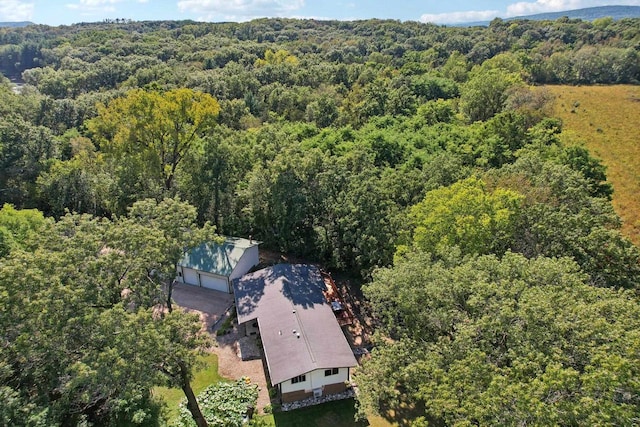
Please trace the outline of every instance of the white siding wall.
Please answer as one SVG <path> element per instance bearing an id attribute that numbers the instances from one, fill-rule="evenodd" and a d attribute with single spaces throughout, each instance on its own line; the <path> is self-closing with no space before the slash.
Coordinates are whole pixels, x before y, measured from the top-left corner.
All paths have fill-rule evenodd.
<path id="1" fill-rule="evenodd" d="M 311 381 L 312 389 L 318 388 L 326 385 L 331 384 L 342 383 L 348 380 L 348 368 L 340 368 L 338 374 L 335 375 L 325 376 L 325 369 L 317 370 L 311 372 Z"/>
<path id="2" fill-rule="evenodd" d="M 281 383 L 281 393 L 288 393 L 296 391 L 311 391 L 316 388 L 319 388 L 325 385 L 341 383 L 349 380 L 349 368 L 339 368 L 338 374 L 336 375 L 325 376 L 325 369 L 319 369 L 306 374 L 306 381 L 292 384 L 290 379 Z"/>
<path id="3" fill-rule="evenodd" d="M 311 375 L 307 372 L 305 382 L 301 382 L 294 384 L 291 383 L 291 379 L 281 383 L 281 393 L 288 393 L 296 391 L 305 390 L 311 390 Z"/>
<path id="4" fill-rule="evenodd" d="M 184 283 L 183 272 L 183 267 L 181 266 L 177 266 L 176 281 L 181 282 L 179 283 Z"/>
<path id="5" fill-rule="evenodd" d="M 251 268 L 259 263 L 259 251 L 257 245 L 246 249 L 237 264 L 230 276 L 230 280 L 236 279 L 241 277 L 247 273 Z"/>

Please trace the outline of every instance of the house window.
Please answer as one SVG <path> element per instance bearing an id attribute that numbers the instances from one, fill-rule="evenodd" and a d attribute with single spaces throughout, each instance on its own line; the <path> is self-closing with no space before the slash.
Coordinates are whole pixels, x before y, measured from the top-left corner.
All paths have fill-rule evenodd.
<path id="1" fill-rule="evenodd" d="M 325 376 L 329 376 L 336 375 L 339 373 L 339 368 L 334 368 L 330 369 L 326 369 L 325 372 Z"/>
<path id="2" fill-rule="evenodd" d="M 294 384 L 307 381 L 306 380 L 306 375 L 305 374 L 301 375 L 300 375 L 291 379 L 291 383 Z"/>

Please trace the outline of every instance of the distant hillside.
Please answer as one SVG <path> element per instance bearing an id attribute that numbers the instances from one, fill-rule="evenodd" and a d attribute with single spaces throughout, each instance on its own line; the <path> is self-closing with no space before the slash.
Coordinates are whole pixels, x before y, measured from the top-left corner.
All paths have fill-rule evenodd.
<path id="1" fill-rule="evenodd" d="M 555 20 L 565 16 L 571 19 L 581 19 L 587 21 L 592 21 L 599 18 L 607 17 L 611 17 L 615 20 L 626 18 L 636 18 L 640 17 L 640 6 L 600 6 L 566 11 L 547 13 L 543 13 L 531 15 L 508 18 L 503 19 L 506 21 L 517 20 Z M 489 26 L 490 20 L 457 24 L 460 26 Z"/>
<path id="2" fill-rule="evenodd" d="M 34 23 L 29 21 L 23 21 L 19 22 L 0 22 L 0 27 L 24 27 L 30 25 L 34 25 Z"/>

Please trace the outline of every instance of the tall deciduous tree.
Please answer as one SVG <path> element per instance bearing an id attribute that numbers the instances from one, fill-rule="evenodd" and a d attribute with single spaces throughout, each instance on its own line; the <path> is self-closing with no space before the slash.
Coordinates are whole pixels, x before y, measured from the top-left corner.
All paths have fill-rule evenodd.
<path id="1" fill-rule="evenodd" d="M 210 233 L 208 228 L 200 229 L 195 225 L 196 211 L 184 203 L 170 199 L 162 202 L 145 201 L 134 204 L 128 216 L 111 220 L 95 218 L 88 215 L 67 214 L 55 223 L 44 223 L 49 228 L 30 240 L 32 251 L 14 250 L 0 264 L 0 360 L 0 393 L 13 403 L 9 410 L 0 412 L 0 417 L 12 417 L 10 425 L 58 425 L 64 423 L 76 424 L 119 425 L 124 422 L 142 423 L 153 420 L 158 414 L 149 389 L 155 385 L 173 385 L 181 387 L 189 399 L 196 419 L 198 411 L 189 383 L 197 352 L 209 344 L 201 334 L 198 319 L 178 309 L 166 310 L 165 282 L 172 280 L 176 263 L 183 250 Z"/>
<path id="2" fill-rule="evenodd" d="M 87 127 L 101 150 L 108 154 L 114 162 L 114 166 L 121 182 L 132 188 L 126 190 L 143 193 L 133 195 L 134 199 L 140 196 L 152 196 L 169 195 L 173 192 L 175 176 L 185 156 L 201 142 L 203 136 L 212 130 L 220 110 L 218 102 L 210 95 L 188 89 L 176 89 L 164 93 L 140 90 L 132 90 L 124 97 L 114 100 L 107 106 L 99 106 L 97 117 L 88 122 Z M 131 201 L 131 194 L 125 194 L 123 199 Z"/>
<path id="3" fill-rule="evenodd" d="M 492 185 L 517 191 L 525 197 L 511 244 L 512 249 L 531 258 L 542 256 L 556 257 L 571 256 L 590 277 L 590 283 L 597 286 L 637 289 L 640 282 L 640 250 L 619 233 L 620 222 L 609 201 L 603 197 L 595 197 L 603 193 L 598 187 L 599 168 L 587 164 L 586 175 L 572 168 L 581 169 L 585 159 L 580 157 L 576 163 L 569 159 L 571 167 L 543 160 L 538 155 L 526 154 L 514 163 L 487 175 L 488 181 L 498 179 Z M 561 153 L 560 160 L 563 161 L 565 155 Z"/>
<path id="4" fill-rule="evenodd" d="M 417 252 L 398 259 L 394 268 L 378 270 L 373 282 L 364 289 L 381 324 L 380 339 L 370 358 L 357 375 L 360 392 L 358 399 L 363 410 L 385 413 L 387 409 L 413 408 L 414 419 L 448 425 L 582 425 L 595 424 L 632 425 L 640 409 L 640 386 L 637 379 L 640 375 L 640 305 L 632 292 L 591 287 L 585 281 L 586 277 L 571 259 L 538 258 L 531 260 L 509 252 L 501 259 L 494 256 L 463 258 L 451 249 L 439 262 L 428 254 Z"/>
<path id="5" fill-rule="evenodd" d="M 523 197 L 511 190 L 499 189 L 487 191 L 484 184 L 479 178 L 472 177 L 456 183 L 448 187 L 433 190 L 427 193 L 423 201 L 413 207 L 410 214 L 414 228 L 413 233 L 413 241 L 415 246 L 423 250 L 435 253 L 444 247 L 457 246 L 466 254 L 489 253 L 506 249 L 515 226 Z"/>
<path id="6" fill-rule="evenodd" d="M 12 205 L 4 204 L 0 210 L 0 258 L 9 254 L 14 249 L 21 248 L 25 248 L 33 238 L 34 234 L 37 234 L 45 224 L 45 219 L 41 212 L 35 209 L 16 210 Z"/>
<path id="7" fill-rule="evenodd" d="M 490 69 L 476 71 L 469 80 L 462 88 L 460 100 L 462 112 L 466 115 L 471 122 L 487 120 L 496 114 L 502 111 L 505 106 L 508 96 L 508 89 L 522 82 L 519 75 L 498 69 Z"/>
<path id="8" fill-rule="evenodd" d="M 35 183 L 38 176 L 46 167 L 49 160 L 59 157 L 58 147 L 50 130 L 42 126 L 35 126 L 18 116 L 13 114 L 0 119 L 0 203 L 9 202 L 18 207 L 33 207 L 35 203 Z"/>

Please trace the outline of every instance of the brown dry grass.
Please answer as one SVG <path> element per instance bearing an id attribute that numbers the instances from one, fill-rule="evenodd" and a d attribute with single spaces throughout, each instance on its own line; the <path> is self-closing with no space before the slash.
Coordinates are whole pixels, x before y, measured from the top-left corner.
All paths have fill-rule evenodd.
<path id="1" fill-rule="evenodd" d="M 602 160 L 607 167 L 608 181 L 614 186 L 613 204 L 616 211 L 623 221 L 622 232 L 632 240 L 636 245 L 640 245 L 640 86 L 618 85 L 614 86 L 550 86 L 546 87 L 556 96 L 554 115 L 563 119 L 564 127 L 561 137 L 565 144 L 583 144 L 596 157 Z"/>

